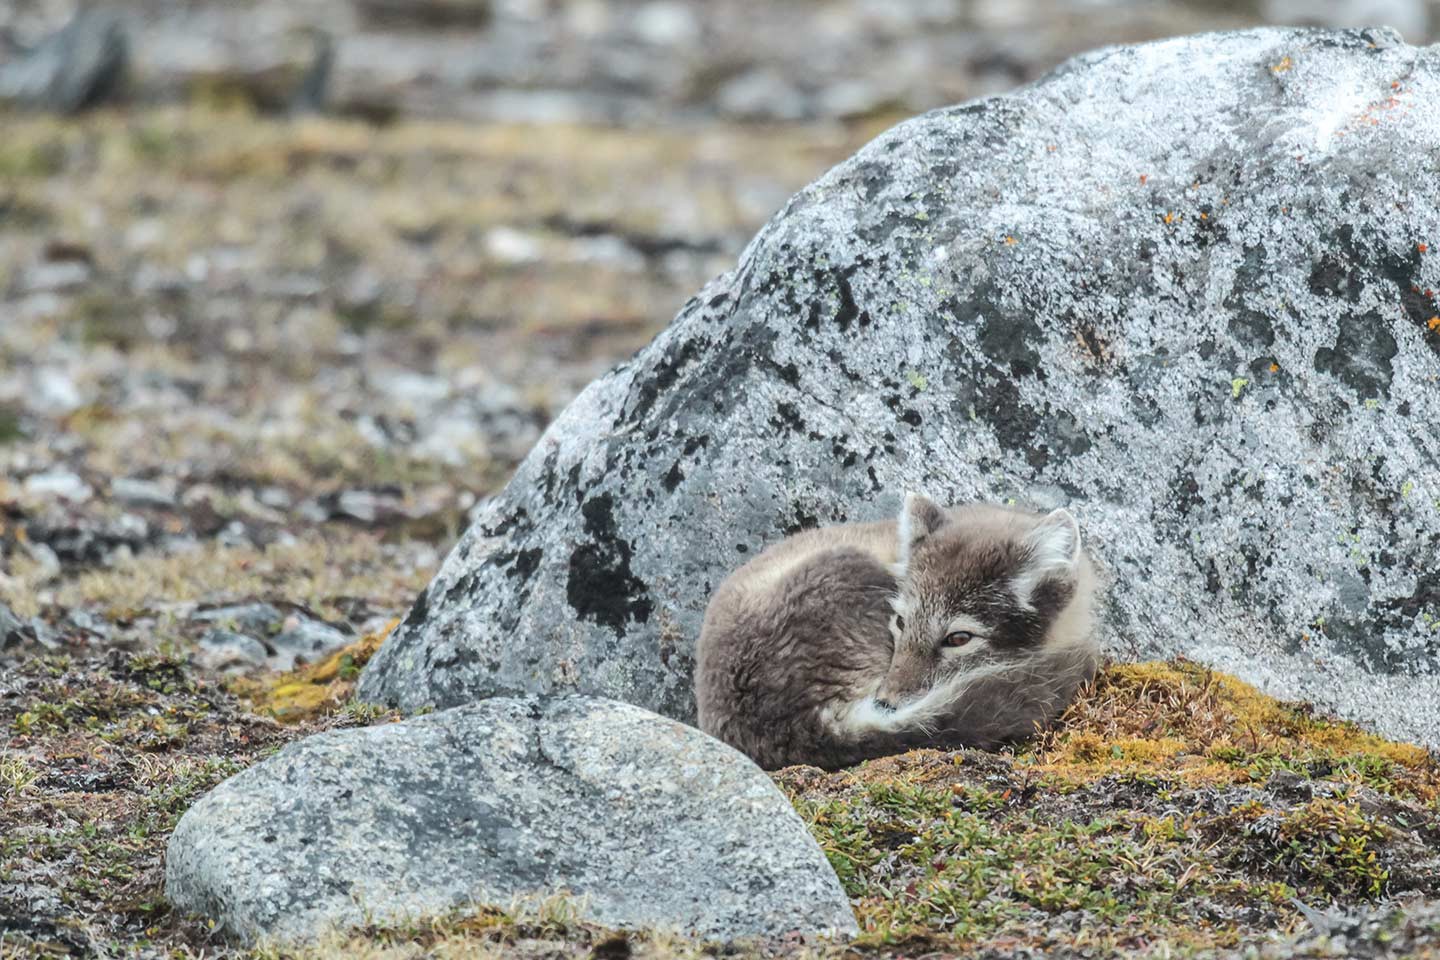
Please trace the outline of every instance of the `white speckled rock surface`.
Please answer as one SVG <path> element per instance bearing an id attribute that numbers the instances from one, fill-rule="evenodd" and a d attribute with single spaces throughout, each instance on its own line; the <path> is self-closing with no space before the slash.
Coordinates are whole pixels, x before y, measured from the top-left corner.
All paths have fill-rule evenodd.
<path id="1" fill-rule="evenodd" d="M 623 703 L 579 697 L 546 700 L 501 698 L 400 723 L 330 732 L 306 738 L 222 784 L 187 811 L 168 844 L 165 894 L 183 910 L 204 914 L 243 939 L 301 940 L 365 922 L 399 921 L 565 890 L 575 896 L 583 915 L 607 926 L 671 929 L 719 939 L 804 932 L 848 936 L 858 932 L 847 900 L 824 855 L 775 783 L 744 756 L 694 729 Z"/>
<path id="2" fill-rule="evenodd" d="M 714 281 L 636 358 L 594 384 L 553 424 L 506 490 L 490 504 L 362 678 L 362 695 L 408 708 L 462 703 L 491 693 L 573 689 L 628 700 L 680 719 L 692 719 L 692 648 L 709 594 L 725 573 L 786 532 L 816 523 L 875 518 L 892 510 L 904 487 L 953 501 L 1012 498 L 1035 507 L 1070 504 L 1113 579 L 1105 639 L 1121 657 L 1187 655 L 1405 738 L 1440 745 L 1440 327 L 1432 288 L 1440 290 L 1440 52 L 1405 46 L 1393 33 L 1269 30 L 1192 37 L 1086 54 L 1019 92 L 925 115 L 891 130 L 792 199 L 748 247 L 735 271 Z"/>

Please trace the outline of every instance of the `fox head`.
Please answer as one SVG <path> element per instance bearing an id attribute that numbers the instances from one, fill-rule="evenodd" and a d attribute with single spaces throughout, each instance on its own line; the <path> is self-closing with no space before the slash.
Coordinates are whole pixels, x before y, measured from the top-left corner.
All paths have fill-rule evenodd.
<path id="1" fill-rule="evenodd" d="M 898 523 L 897 589 L 891 626 L 893 654 L 889 670 L 873 696 L 877 708 L 901 708 L 963 674 L 1037 654 L 1050 642 L 1058 620 L 1085 587 L 1080 535 L 1075 519 L 1063 508 L 1039 517 L 1016 512 L 1002 524 L 975 529 L 923 496 L 907 493 Z"/>

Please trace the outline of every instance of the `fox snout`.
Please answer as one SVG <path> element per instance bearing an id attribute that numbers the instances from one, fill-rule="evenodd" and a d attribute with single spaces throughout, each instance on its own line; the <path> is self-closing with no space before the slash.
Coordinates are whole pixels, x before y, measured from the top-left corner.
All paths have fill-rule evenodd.
<path id="1" fill-rule="evenodd" d="M 882 710 L 893 711 L 924 696 L 932 684 L 926 664 L 906 661 L 910 659 L 898 656 L 873 695 L 873 703 Z"/>

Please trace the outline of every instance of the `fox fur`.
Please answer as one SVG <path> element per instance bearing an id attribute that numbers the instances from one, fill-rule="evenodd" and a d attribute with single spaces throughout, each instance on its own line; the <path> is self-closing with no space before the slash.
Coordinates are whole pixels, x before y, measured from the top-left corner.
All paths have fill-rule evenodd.
<path id="1" fill-rule="evenodd" d="M 696 689 L 701 729 L 737 748 L 768 769 L 803 763 L 832 769 L 922 746 L 991 748 L 1025 738 L 1057 717 L 1098 668 L 1099 650 L 1094 634 L 1095 575 L 1074 518 L 1064 509 L 1042 515 L 983 503 L 944 509 L 922 496 L 910 494 L 896 520 L 835 526 L 803 532 L 770 547 L 726 578 L 710 600 L 697 646 Z"/>

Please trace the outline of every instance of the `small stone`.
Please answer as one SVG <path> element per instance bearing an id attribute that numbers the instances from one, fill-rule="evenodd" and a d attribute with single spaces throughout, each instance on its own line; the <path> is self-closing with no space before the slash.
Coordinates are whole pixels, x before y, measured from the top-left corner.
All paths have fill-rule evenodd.
<path id="1" fill-rule="evenodd" d="M 335 514 L 365 523 L 374 523 L 377 518 L 379 498 L 373 492 L 362 490 L 346 490 L 338 496 Z"/>
<path id="2" fill-rule="evenodd" d="M 257 494 L 257 498 L 262 505 L 278 510 L 288 510 L 293 504 L 293 499 L 289 493 L 282 488 L 272 486 L 261 489 Z"/>
<path id="3" fill-rule="evenodd" d="M 66 621 L 75 629 L 91 635 L 102 640 L 109 638 L 112 632 L 112 628 L 110 624 L 100 617 L 88 611 L 80 609 L 72 609 L 66 615 Z"/>
<path id="4" fill-rule="evenodd" d="M 256 602 L 223 606 L 196 611 L 189 616 L 191 620 L 207 623 L 212 623 L 221 628 L 240 631 L 262 637 L 270 636 L 285 621 L 285 614 L 275 607 L 267 603 Z"/>
<path id="5" fill-rule="evenodd" d="M 302 941 L 357 925 L 412 920 L 567 891 L 583 918 L 606 926 L 672 930 L 709 939 L 787 936 L 853 936 L 858 930 L 848 901 L 823 853 L 778 787 L 746 757 L 695 729 L 624 704 L 594 698 L 568 697 L 549 700 L 500 698 L 395 724 L 332 731 L 301 740 L 220 785 L 186 812 L 169 841 L 164 892 L 180 911 L 202 913 L 242 940 Z"/>
<path id="6" fill-rule="evenodd" d="M 266 665 L 270 653 L 262 642 L 244 634 L 219 628 L 211 628 L 199 639 L 196 659 L 204 668 L 217 672 L 233 672 Z"/>
<path id="7" fill-rule="evenodd" d="M 0 65 L 0 102 L 27 108 L 69 114 L 97 104 L 111 97 L 116 91 L 127 67 L 129 51 L 127 36 L 117 15 L 107 10 L 82 11 L 69 24 L 25 54 Z"/>
<path id="8" fill-rule="evenodd" d="M 348 644 L 352 638 L 346 633 L 328 624 L 306 618 L 292 616 L 286 619 L 282 631 L 270 639 L 270 664 L 276 669 L 284 671 L 293 669 L 297 664 L 314 662 Z"/>
<path id="9" fill-rule="evenodd" d="M 692 44 L 700 38 L 701 26 L 694 13 L 686 4 L 669 0 L 656 0 L 643 6 L 632 15 L 631 26 L 637 35 L 647 43 L 660 47 L 671 47 Z"/>
<path id="10" fill-rule="evenodd" d="M 724 114 L 743 120 L 764 120 L 795 121 L 803 119 L 810 113 L 810 104 L 806 95 L 778 70 L 771 68 L 756 68 L 726 81 L 716 92 L 716 103 Z"/>
<path id="11" fill-rule="evenodd" d="M 493 228 L 486 234 L 484 242 L 486 253 L 497 262 L 504 264 L 519 264 L 532 263 L 539 260 L 543 251 L 539 241 L 531 235 L 512 228 L 502 226 Z"/>
<path id="12" fill-rule="evenodd" d="M 168 508 L 177 505 L 176 489 L 174 481 L 166 479 L 156 480 L 145 480 L 136 478 L 118 477 L 111 481 L 111 495 L 114 499 L 131 505 Z"/>
<path id="13" fill-rule="evenodd" d="M 72 291 L 82 288 L 88 284 L 92 275 L 92 268 L 83 261 L 72 260 L 36 264 L 21 274 L 20 285 L 22 292 L 26 294 Z"/>
<path id="14" fill-rule="evenodd" d="M 62 415 L 72 412 L 84 404 L 84 398 L 73 380 L 63 371 L 52 368 L 44 368 L 36 374 L 33 391 L 29 398 L 29 406 L 35 411 L 43 414 Z"/>
<path id="15" fill-rule="evenodd" d="M 75 503 L 82 503 L 92 498 L 93 490 L 77 474 L 62 470 L 57 470 L 44 473 L 33 474 L 25 479 L 23 488 L 26 495 L 37 500 L 49 500 L 60 499 Z"/>

